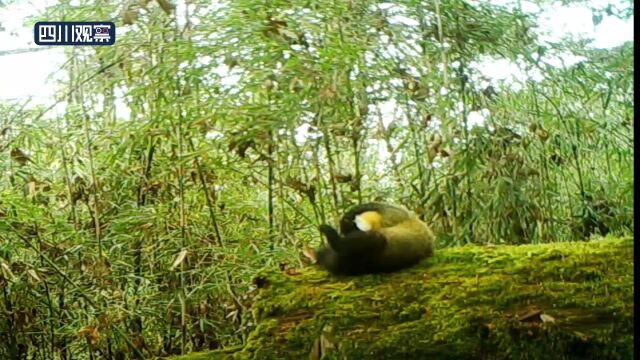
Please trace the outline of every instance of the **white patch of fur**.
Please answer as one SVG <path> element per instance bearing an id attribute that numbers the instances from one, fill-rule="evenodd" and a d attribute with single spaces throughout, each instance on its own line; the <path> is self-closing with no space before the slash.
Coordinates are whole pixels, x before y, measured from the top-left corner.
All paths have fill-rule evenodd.
<path id="1" fill-rule="evenodd" d="M 365 220 L 361 215 L 357 215 L 354 221 L 359 230 L 364 231 L 368 231 L 372 229 L 372 225 Z"/>

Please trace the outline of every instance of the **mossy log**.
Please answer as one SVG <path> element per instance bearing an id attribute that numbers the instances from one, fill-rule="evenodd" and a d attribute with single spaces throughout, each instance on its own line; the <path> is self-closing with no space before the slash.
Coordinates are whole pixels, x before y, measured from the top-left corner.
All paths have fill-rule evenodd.
<path id="1" fill-rule="evenodd" d="M 331 276 L 316 268 L 266 274 L 260 278 L 262 287 L 253 307 L 256 325 L 244 347 L 191 354 L 175 358 L 183 360 L 228 358 L 241 359 L 306 359 L 311 358 L 338 359 L 633 359 L 634 306 L 633 259 L 633 239 L 608 239 L 585 242 L 516 246 L 465 246 L 437 251 L 435 256 L 410 269 L 391 274 L 340 278 Z"/>

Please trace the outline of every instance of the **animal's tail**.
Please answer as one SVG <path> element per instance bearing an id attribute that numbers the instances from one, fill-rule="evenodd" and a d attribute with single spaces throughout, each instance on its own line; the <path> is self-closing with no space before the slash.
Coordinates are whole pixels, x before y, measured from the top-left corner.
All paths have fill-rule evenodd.
<path id="1" fill-rule="evenodd" d="M 334 250 L 338 248 L 341 240 L 341 237 L 337 230 L 331 226 L 326 224 L 323 224 L 319 226 L 319 230 L 326 238 L 328 242 L 330 247 Z"/>
<path id="2" fill-rule="evenodd" d="M 339 234 L 337 230 L 329 225 L 323 224 L 318 229 L 324 234 L 328 241 L 330 248 L 337 253 L 352 256 L 373 254 L 382 251 L 386 245 L 386 240 L 383 234 L 376 232 L 365 232 L 357 230 L 347 234 L 343 237 Z"/>

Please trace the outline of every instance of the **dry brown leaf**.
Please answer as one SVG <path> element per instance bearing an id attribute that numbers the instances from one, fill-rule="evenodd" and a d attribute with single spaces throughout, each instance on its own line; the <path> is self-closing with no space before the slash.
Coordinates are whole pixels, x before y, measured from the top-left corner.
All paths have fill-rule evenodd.
<path id="1" fill-rule="evenodd" d="M 41 280 L 34 269 L 29 269 L 28 271 L 27 269 L 27 274 L 31 276 L 36 282 L 40 282 Z"/>
<path id="2" fill-rule="evenodd" d="M 76 334 L 80 337 L 84 337 L 92 348 L 95 348 L 99 341 L 100 336 L 98 330 L 98 326 L 88 325 L 84 327 Z"/>
<path id="3" fill-rule="evenodd" d="M 535 309 L 537 310 L 532 310 L 518 317 L 518 320 L 522 322 L 537 322 L 541 321 L 539 316 L 542 312 L 541 310 Z"/>
<path id="4" fill-rule="evenodd" d="M 312 247 L 306 246 L 304 246 L 303 251 L 303 255 L 309 259 L 315 264 L 317 261 L 317 255 L 316 251 Z"/>
<path id="5" fill-rule="evenodd" d="M 11 151 L 10 155 L 13 160 L 18 162 L 21 166 L 26 164 L 26 163 L 31 161 L 30 157 L 28 155 L 18 148 L 13 148 Z"/>
<path id="6" fill-rule="evenodd" d="M 161 8 L 167 15 L 171 15 L 171 14 L 175 8 L 175 5 L 169 1 L 167 0 L 156 0 L 158 4 Z"/>
<path id="7" fill-rule="evenodd" d="M 3 277 L 8 280 L 13 281 L 15 280 L 15 277 L 10 268 L 9 264 L 2 259 L 0 259 L 0 268 L 2 269 Z"/>
<path id="8" fill-rule="evenodd" d="M 186 250 L 182 250 L 178 255 L 172 265 L 169 270 L 173 270 L 176 268 L 183 262 L 186 257 L 188 253 L 188 251 Z"/>
<path id="9" fill-rule="evenodd" d="M 555 318 L 547 314 L 543 314 L 545 313 L 541 314 L 540 315 L 540 319 L 541 319 L 543 323 L 555 323 Z"/>

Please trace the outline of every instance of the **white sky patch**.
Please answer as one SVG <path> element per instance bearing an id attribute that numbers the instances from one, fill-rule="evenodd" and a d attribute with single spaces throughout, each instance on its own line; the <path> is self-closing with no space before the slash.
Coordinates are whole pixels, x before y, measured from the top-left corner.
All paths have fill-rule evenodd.
<path id="1" fill-rule="evenodd" d="M 381 3 L 376 6 L 381 10 L 386 10 L 394 8 L 398 8 L 399 7 L 397 4 L 391 3 Z"/>
<path id="2" fill-rule="evenodd" d="M 568 67 L 583 61 L 587 60 L 587 58 L 582 56 L 576 56 L 572 54 L 558 54 L 560 55 L 544 57 L 543 60 L 547 63 L 555 67 Z"/>
<path id="3" fill-rule="evenodd" d="M 186 24 L 186 20 L 187 6 L 183 1 L 177 1 L 175 5 L 175 17 L 177 24 L 180 29 L 184 28 Z"/>
<path id="4" fill-rule="evenodd" d="M 223 77 L 221 80 L 221 85 L 231 87 L 237 84 L 241 77 L 240 75 L 234 74 L 236 75 L 231 75 Z"/>
<path id="5" fill-rule="evenodd" d="M 573 4 L 564 7 L 558 3 L 543 10 L 533 2 L 521 0 L 520 5 L 523 11 L 536 14 L 542 41 L 557 41 L 565 36 L 594 39 L 589 47 L 600 48 L 611 48 L 633 40 L 633 16 L 628 21 L 605 15 L 600 23 L 594 27 L 591 10 L 587 7 L 604 8 L 609 4 L 619 5 L 622 0 L 591 0 L 587 5 Z M 54 103 L 57 89 L 56 79 L 66 79 L 67 73 L 59 70 L 66 60 L 62 47 L 51 47 L 45 50 L 28 53 L 0 55 L 0 101 L 32 99 L 30 106 L 37 104 L 50 105 Z M 33 43 L 33 28 L 23 26 L 26 17 L 36 14 L 47 6 L 55 4 L 56 0 L 33 0 L 20 2 L 0 9 L 0 18 L 5 31 L 0 31 L 0 52 L 19 49 L 38 48 Z M 515 63 L 508 60 L 487 58 L 475 64 L 478 72 L 492 82 L 502 82 L 517 90 L 522 87 L 521 83 L 529 77 L 535 80 L 541 80 L 543 75 L 535 68 L 527 74 Z M 382 102 L 372 114 L 379 115 L 386 129 L 395 119 L 403 119 L 403 111 L 394 100 Z M 375 166 L 379 172 L 388 171 L 389 155 L 384 140 L 368 139 L 366 149 L 381 157 Z M 389 2 L 376 5 L 380 9 L 389 11 L 391 23 L 418 26 L 419 22 L 402 14 L 406 8 Z M 225 65 L 215 69 L 214 73 L 221 77 L 222 86 L 233 88 L 241 78 L 237 71 L 231 70 Z M 549 53 L 543 60 L 554 66 L 569 66 L 583 59 L 574 55 Z M 309 123 L 297 127 L 294 138 L 300 145 L 320 135 Z M 468 112 L 468 127 L 482 126 L 492 114 L 486 109 Z M 123 101 L 116 101 L 116 117 L 126 120 L 130 118 L 130 110 Z M 59 102 L 44 118 L 50 118 L 64 115 L 66 111 L 66 102 Z M 178 20 L 180 27 L 184 26 L 184 1 L 178 1 Z M 385 57 L 397 57 L 401 49 L 390 43 Z M 514 7 L 517 0 L 492 0 L 491 3 Z M 205 137 L 211 141 L 220 139 L 224 134 L 211 130 Z M 199 59 L 200 64 L 209 65 L 213 60 L 209 55 Z M 218 9 L 223 8 L 224 2 L 216 1 L 210 5 Z M 458 110 L 451 109 L 450 116 L 458 116 L 461 106 L 457 106 Z M 117 35 L 123 35 L 127 27 L 117 27 Z M 380 84 L 374 84 L 367 89 L 380 91 Z M 365 65 L 372 62 L 371 54 L 366 54 Z M 121 99 L 123 95 L 121 89 L 116 89 L 116 95 Z M 403 156 L 401 152 L 395 152 L 396 161 Z M 436 159 L 432 166 L 440 167 L 440 160 Z M 390 39 L 384 34 L 383 43 L 389 43 Z M 446 97 L 447 90 L 443 88 L 439 92 Z M 442 72 L 442 64 L 438 64 L 437 71 Z M 141 119 L 143 114 L 137 114 L 136 118 Z M 485 2 L 470 0 L 470 3 Z M 238 43 L 237 38 L 230 43 Z M 193 14 L 191 6 L 188 13 Z M 318 51 L 313 47 L 312 52 Z M 449 44 L 443 46 L 448 49 Z"/>
<path id="6" fill-rule="evenodd" d="M 387 145 L 384 140 L 372 139 L 367 139 L 366 144 L 368 150 L 377 155 L 381 158 L 375 163 L 376 171 L 379 173 L 387 171 L 389 166 L 388 162 L 390 158 L 390 154 L 387 150 Z M 397 159 L 398 153 L 396 153 L 396 161 Z"/>
<path id="7" fill-rule="evenodd" d="M 536 4 L 532 2 L 528 1 L 521 1 L 521 8 L 523 12 L 530 13 L 536 13 L 540 11 L 540 7 Z"/>
<path id="8" fill-rule="evenodd" d="M 597 30 L 594 35 L 594 42 L 592 45 L 597 48 L 604 48 L 613 47 L 621 45 L 625 42 L 634 40 L 633 18 L 629 21 L 624 21 L 618 18 L 609 16 L 604 18 L 602 22 L 596 27 Z"/>
<path id="9" fill-rule="evenodd" d="M 223 64 L 221 64 L 216 67 L 212 69 L 212 72 L 217 75 L 221 77 L 224 77 L 228 75 L 230 71 L 230 69 L 227 65 Z M 207 56 L 207 57 L 199 61 L 204 65 L 209 65 L 213 59 L 211 57 Z"/>
<path id="10" fill-rule="evenodd" d="M 479 111 L 472 111 L 468 113 L 467 118 L 467 128 L 470 129 L 476 126 L 482 126 L 486 121 L 490 115 L 490 111 L 488 109 L 484 108 Z"/>
<path id="11" fill-rule="evenodd" d="M 395 100 L 391 99 L 378 104 L 378 108 L 380 112 L 381 119 L 384 127 L 387 128 L 392 121 L 394 120 L 395 116 L 395 112 L 398 106 Z"/>
<path id="12" fill-rule="evenodd" d="M 595 41 L 590 46 L 597 48 L 609 48 L 621 45 L 625 42 L 633 40 L 633 17 L 626 21 L 610 16 L 604 16 L 602 20 L 598 25 L 594 25 L 592 18 L 593 12 L 587 7 L 580 4 L 562 5 L 557 3 L 542 12 L 538 18 L 539 29 L 545 34 L 539 38 L 543 41 L 555 42 L 561 40 L 564 36 L 571 35 L 577 38 L 591 38 Z M 589 3 L 589 7 L 600 8 L 605 8 L 608 4 L 619 5 L 621 1 L 594 0 Z"/>
<path id="13" fill-rule="evenodd" d="M 24 100 L 31 97 L 31 104 L 44 104 L 49 105 L 53 103 L 57 88 L 55 79 L 64 79 L 67 73 L 58 71 L 66 60 L 62 47 L 52 47 L 48 49 L 29 53 L 0 55 L 0 100 Z M 547 32 L 546 39 L 558 39 L 570 33 L 578 37 L 593 37 L 592 47 L 603 48 L 618 46 L 626 41 L 633 41 L 633 18 L 625 21 L 606 15 L 598 26 L 593 25 L 591 12 L 585 5 L 575 4 L 564 6 L 557 3 L 543 10 L 539 17 L 540 30 Z M 47 6 L 55 4 L 55 0 L 20 1 L 0 9 L 0 18 L 5 31 L 0 32 L 0 51 L 33 48 L 38 48 L 33 43 L 33 28 L 23 26 L 26 17 L 36 14 Z M 508 82 L 509 78 L 522 81 L 522 73 L 516 65 L 500 61 L 482 64 L 481 71 L 483 75 L 495 79 L 501 79 Z M 390 10 L 393 15 L 389 20 L 413 26 L 418 25 L 417 20 L 401 15 L 405 7 L 390 3 L 377 4 L 378 9 Z M 609 4 L 620 5 L 622 0 L 591 0 L 587 6 L 603 9 Z M 241 76 L 227 73 L 222 76 L 222 86 L 234 86 Z M 537 13 L 540 9 L 534 3 L 523 0 L 520 5 L 525 12 Z M 491 0 L 492 3 L 507 6 L 515 6 L 515 0 Z M 566 66 L 581 60 L 562 56 Z M 216 1 L 211 5 L 217 8 L 223 7 L 224 2 Z M 549 62 L 555 66 L 563 61 L 552 58 Z M 182 2 L 178 2 L 180 15 L 184 13 Z M 127 114 L 126 110 L 116 112 L 119 117 Z M 117 27 L 118 35 L 127 28 Z M 398 49 L 390 45 L 390 51 L 397 53 Z M 385 110 L 385 119 L 387 113 L 394 112 Z M 528 73 L 535 78 L 536 74 Z M 125 106 L 118 106 L 117 110 Z M 53 74 L 53 79 L 48 78 Z"/>
<path id="14" fill-rule="evenodd" d="M 592 13 L 589 9 L 583 6 L 575 4 L 576 5 L 561 6 L 555 5 L 544 11 L 539 18 L 539 23 L 540 29 L 544 29 L 547 34 L 541 36 L 541 40 L 546 41 L 558 41 L 568 34 L 585 35 L 593 31 L 593 24 L 591 19 Z"/>
<path id="15" fill-rule="evenodd" d="M 131 111 L 127 104 L 123 101 L 116 101 L 115 103 L 115 107 L 116 117 L 119 119 L 129 120 L 131 115 Z M 124 97 L 124 93 L 122 89 L 118 87 L 114 91 L 114 93 L 117 99 L 123 99 Z"/>
<path id="16" fill-rule="evenodd" d="M 313 138 L 313 136 L 310 132 L 311 125 L 306 123 L 301 125 L 295 129 L 295 139 L 297 144 L 302 145 L 308 140 Z"/>
<path id="17" fill-rule="evenodd" d="M 403 86 L 403 83 L 401 79 L 397 78 L 393 78 L 388 81 L 388 84 L 393 87 L 399 87 Z"/>
<path id="18" fill-rule="evenodd" d="M 32 97 L 31 105 L 42 104 L 50 105 L 57 88 L 54 80 L 47 80 L 52 75 L 59 77 L 56 73 L 65 61 L 63 48 L 57 47 L 33 52 L 26 52 L 0 56 L 0 100 L 25 100 Z M 49 0 L 42 0 L 39 7 L 34 6 L 28 3 L 13 4 L 1 9 L 0 14 L 1 23 L 5 30 L 0 33 L 0 51 L 9 51 L 19 49 L 38 48 L 33 42 L 33 28 L 22 27 L 26 16 L 37 12 L 37 8 L 51 5 L 55 1 Z"/>
<path id="19" fill-rule="evenodd" d="M 48 81 L 48 77 L 61 67 L 65 60 L 64 53 L 59 49 L 53 49 L 32 53 L 25 53 L 2 56 L 0 56 L 0 100 L 11 100 L 32 98 L 31 105 L 40 104 L 49 104 L 57 90 L 57 86 L 54 81 Z M 0 38 L 0 44 L 4 40 Z M 44 60 L 45 66 L 42 65 Z"/>
<path id="20" fill-rule="evenodd" d="M 219 131 L 213 130 L 209 130 L 205 136 L 203 136 L 209 140 L 214 140 L 221 139 L 224 135 Z"/>
<path id="21" fill-rule="evenodd" d="M 401 15 L 396 15 L 389 17 L 388 21 L 392 24 L 401 24 L 409 26 L 419 26 L 420 24 L 417 20 Z"/>
<path id="22" fill-rule="evenodd" d="M 496 81 L 502 81 L 516 77 L 517 80 L 522 81 L 526 79 L 526 75 L 521 72 L 517 64 L 514 63 L 507 59 L 497 59 L 493 60 L 485 59 L 474 65 L 483 75 Z"/>

